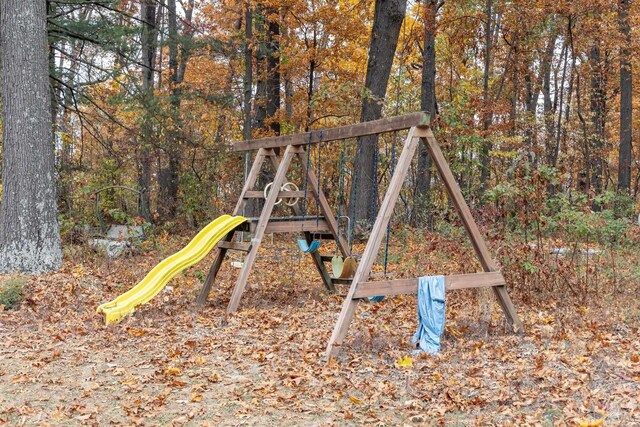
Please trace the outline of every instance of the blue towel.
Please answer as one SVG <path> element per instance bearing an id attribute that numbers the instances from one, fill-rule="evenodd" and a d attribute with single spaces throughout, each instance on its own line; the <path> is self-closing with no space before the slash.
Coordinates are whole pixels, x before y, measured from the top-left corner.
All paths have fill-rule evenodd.
<path id="1" fill-rule="evenodd" d="M 430 354 L 435 354 L 439 352 L 440 348 L 440 337 L 444 329 L 445 323 L 445 285 L 444 276 L 440 275 L 438 276 L 427 276 L 418 278 L 418 328 L 412 339 L 414 345 L 418 343 L 419 348 L 418 352 L 422 350 Z"/>

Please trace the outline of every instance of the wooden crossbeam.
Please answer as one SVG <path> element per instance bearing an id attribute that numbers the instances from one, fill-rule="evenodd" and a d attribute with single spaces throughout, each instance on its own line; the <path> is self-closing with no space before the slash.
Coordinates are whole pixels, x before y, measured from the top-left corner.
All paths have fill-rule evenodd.
<path id="1" fill-rule="evenodd" d="M 290 145 L 315 144 L 321 142 L 326 142 L 394 131 L 406 129 L 417 126 L 427 126 L 430 122 L 430 115 L 424 112 L 418 112 L 405 115 L 399 116 L 334 128 L 315 130 L 308 132 L 298 134 L 265 138 L 254 140 L 249 140 L 233 143 L 232 148 L 233 151 L 245 151 L 254 150 L 262 148 L 269 148 L 284 147 Z"/>
<path id="2" fill-rule="evenodd" d="M 392 280 L 369 282 L 360 282 L 353 298 L 366 298 L 374 296 L 389 296 L 405 294 L 413 294 L 417 292 L 418 286 L 418 278 Z M 505 280 L 500 272 L 482 272 L 480 273 L 453 275 L 445 276 L 445 286 L 446 290 L 451 290 L 486 287 L 499 286 L 505 285 Z"/>
<path id="3" fill-rule="evenodd" d="M 297 191 L 280 191 L 278 194 L 278 198 L 302 198 L 305 196 L 305 192 L 301 190 Z M 253 190 L 251 191 L 247 191 L 244 196 L 246 198 L 264 198 L 264 191 L 259 191 Z"/>
<path id="4" fill-rule="evenodd" d="M 321 220 L 309 219 L 304 221 L 297 221 L 285 222 L 283 221 L 269 222 L 265 231 L 267 233 L 282 233 L 308 232 L 326 234 L 330 233 L 330 229 L 326 220 L 320 219 Z"/>

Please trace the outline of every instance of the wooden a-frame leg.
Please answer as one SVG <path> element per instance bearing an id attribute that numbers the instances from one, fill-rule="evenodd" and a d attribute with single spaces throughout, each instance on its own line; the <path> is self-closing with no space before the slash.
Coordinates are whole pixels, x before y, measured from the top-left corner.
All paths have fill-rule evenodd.
<path id="1" fill-rule="evenodd" d="M 271 154 L 274 150 L 261 148 L 257 153 L 238 200 L 234 209 L 232 215 L 238 215 L 246 204 L 245 193 L 253 188 L 257 180 L 266 156 Z M 228 249 L 218 247 L 214 256 L 214 260 L 210 268 L 206 279 L 196 300 L 196 305 L 201 306 L 206 300 Z M 226 241 L 231 241 L 234 233 L 233 231 L 226 236 Z"/>
<path id="2" fill-rule="evenodd" d="M 338 353 L 356 310 L 359 299 L 354 299 L 354 295 L 360 282 L 366 281 L 369 277 L 371 270 L 379 249 L 398 197 L 419 142 L 418 136 L 423 136 L 425 128 L 414 128 L 410 129 L 409 134 L 405 142 L 394 173 L 372 229 L 370 237 L 351 284 L 349 292 L 343 304 L 342 309 L 326 349 L 326 357 L 335 357 Z"/>
<path id="3" fill-rule="evenodd" d="M 273 181 L 272 190 L 266 200 L 254 233 L 254 237 L 251 240 L 251 249 L 247 254 L 232 294 L 227 310 L 227 314 L 236 311 L 245 288 L 248 279 L 256 259 L 259 248 L 272 212 L 279 195 L 279 190 L 285 181 L 287 171 L 295 153 L 299 149 L 293 146 L 287 146 Z"/>
<path id="4" fill-rule="evenodd" d="M 490 253 L 456 181 L 430 128 L 423 139 L 430 155 L 433 160 L 444 183 L 451 200 L 462 220 L 465 228 L 483 268 L 485 272 L 496 271 L 500 271 L 498 267 Z M 494 293 L 508 321 L 513 327 L 516 332 L 522 332 L 522 323 L 504 285 L 493 287 Z"/>
<path id="5" fill-rule="evenodd" d="M 207 299 L 216 276 L 221 266 L 228 249 L 224 248 L 217 247 L 214 257 L 214 260 L 209 270 L 208 274 L 204 283 L 196 300 L 196 305 L 201 306 L 205 303 Z M 228 233 L 224 241 L 232 241 L 234 234 L 234 230 L 233 232 Z"/>

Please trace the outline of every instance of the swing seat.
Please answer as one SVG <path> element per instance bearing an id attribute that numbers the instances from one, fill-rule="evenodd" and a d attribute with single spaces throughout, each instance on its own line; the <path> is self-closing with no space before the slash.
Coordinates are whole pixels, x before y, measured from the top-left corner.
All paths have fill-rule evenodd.
<path id="1" fill-rule="evenodd" d="M 298 246 L 300 250 L 304 253 L 316 253 L 318 250 L 320 246 L 321 242 L 317 240 L 312 241 L 309 245 L 306 239 L 297 239 Z"/>
<path id="2" fill-rule="evenodd" d="M 355 272 L 356 268 L 356 262 L 354 258 L 350 256 L 344 260 L 339 256 L 334 256 L 331 261 L 332 267 L 333 277 L 343 279 L 347 279 L 352 278 Z"/>

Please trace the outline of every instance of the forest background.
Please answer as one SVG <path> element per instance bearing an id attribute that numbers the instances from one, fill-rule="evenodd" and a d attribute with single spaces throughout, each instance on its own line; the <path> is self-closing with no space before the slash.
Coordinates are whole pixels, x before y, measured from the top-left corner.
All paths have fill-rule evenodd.
<path id="1" fill-rule="evenodd" d="M 423 0 L 206 1 L 202 0 L 48 0 L 41 21 L 46 28 L 52 123 L 39 119 L 41 129 L 52 128 L 58 220 L 65 258 L 51 263 L 57 272 L 33 276 L 0 275 L 0 334 L 3 338 L 0 395 L 0 425 L 67 420 L 89 424 L 238 424 L 347 424 L 447 423 L 572 425 L 633 425 L 640 419 L 639 264 L 638 193 L 640 189 L 637 82 L 640 5 L 630 0 Z M 440 357 L 409 357 L 407 341 L 415 329 L 415 298 L 399 296 L 378 304 L 361 304 L 341 359 L 327 363 L 321 356 L 342 299 L 322 291 L 315 271 L 290 238 L 267 242 L 239 312 L 226 328 L 216 328 L 236 273 L 226 262 L 210 302 L 196 314 L 192 304 L 205 273 L 196 267 L 174 278 L 174 287 L 116 327 L 104 326 L 94 307 L 131 287 L 159 261 L 181 247 L 212 218 L 233 210 L 250 158 L 232 151 L 232 141 L 339 126 L 422 110 L 429 113 L 439 143 L 503 273 L 524 325 L 524 336 L 508 334 L 497 309 L 481 322 L 475 292 L 451 293 L 447 300 L 447 325 Z M 389 260 L 389 274 L 399 278 L 436 273 L 470 273 L 480 270 L 464 232 L 426 153 L 422 150 L 413 163 L 393 216 L 388 252 L 378 259 L 376 274 Z M 319 144 L 310 154 L 334 210 L 352 217 L 355 253 L 361 252 L 405 135 L 393 133 L 341 143 Z M 142 224 L 151 238 L 117 261 L 88 251 L 87 243 L 102 224 Z M 38 229 L 45 221 L 31 215 L 30 222 L 0 220 L 0 262 L 12 230 Z M 17 162 L 29 179 L 43 174 L 33 152 L 29 162 Z M 3 82 L 11 82 L 16 70 L 29 64 L 4 62 Z M 2 7 L 24 7 L 41 3 L 3 0 Z M 8 138 L 1 149 L 9 159 Z M 13 85 L 3 84 L 5 98 Z"/>
<path id="2" fill-rule="evenodd" d="M 637 47 L 631 32 L 639 18 L 637 3 L 622 1 L 490 1 L 408 2 L 398 33 L 398 47 L 378 69 L 390 67 L 388 84 L 382 90 L 365 85 L 374 3 L 361 1 L 206 2 L 208 1 L 147 1 L 49 2 L 48 25 L 59 208 L 64 236 L 76 225 L 96 221 L 91 193 L 105 186 L 121 185 L 144 190 L 140 210 L 115 189 L 101 196 L 104 212 L 118 222 L 137 214 L 157 224 L 199 226 L 212 217 L 228 211 L 235 202 L 244 176 L 245 160 L 230 151 L 231 141 L 355 123 L 366 114 L 362 105 L 374 104 L 386 117 L 425 109 L 433 116 L 433 125 L 468 202 L 487 211 L 497 209 L 510 227 L 529 227 L 547 213 L 550 218 L 562 211 L 608 211 L 613 217 L 631 220 L 635 214 L 640 172 L 631 139 L 634 130 L 632 73 Z M 414 166 L 395 220 L 431 227 L 448 214 L 447 200 L 424 152 Z M 382 137 L 374 154 L 379 166 L 360 179 L 361 209 L 350 208 L 356 220 L 368 219 L 383 192 L 370 187 L 383 187 L 390 176 L 393 146 L 400 144 L 402 134 Z M 346 186 L 353 189 L 357 171 L 372 165 L 353 165 L 357 145 L 354 141 L 322 152 L 322 188 L 337 202 L 340 151 L 346 156 Z M 393 40 L 385 40 L 386 50 L 393 49 Z"/>

